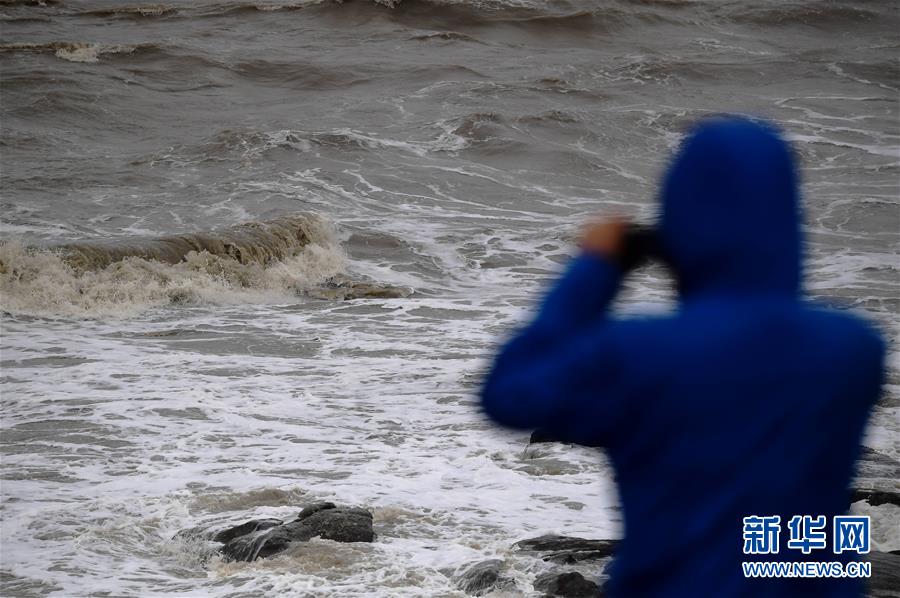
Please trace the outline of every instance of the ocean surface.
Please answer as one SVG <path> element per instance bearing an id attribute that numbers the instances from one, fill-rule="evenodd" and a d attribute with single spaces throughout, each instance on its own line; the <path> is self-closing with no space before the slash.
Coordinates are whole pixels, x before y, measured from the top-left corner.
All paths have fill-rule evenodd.
<path id="1" fill-rule="evenodd" d="M 512 0 L 256 2 L 252 0 L 140 3 L 0 1 L 0 232 L 2 431 L 0 438 L 0 593 L 4 596 L 461 596 L 453 581 L 459 568 L 486 558 L 506 558 L 521 596 L 547 564 L 512 550 L 515 541 L 549 532 L 605 539 L 621 535 L 620 513 L 609 466 L 595 449 L 528 443 L 528 435 L 495 429 L 478 411 L 477 388 L 496 344 L 530 314 L 540 293 L 570 258 L 579 224 L 594 212 L 652 219 L 660 174 L 689 124 L 712 113 L 739 112 L 771 118 L 783 127 L 801 162 L 808 248 L 806 286 L 813 300 L 860 314 L 878 325 L 891 342 L 886 393 L 873 415 L 864 443 L 884 462 L 900 459 L 900 149 L 900 7 L 892 1 Z M 263 516 L 287 518 L 315 499 L 371 508 L 379 541 L 368 546 L 316 541 L 266 562 L 222 563 L 205 544 L 172 539 L 178 530 Z M 671 310 L 672 285 L 651 267 L 631 278 L 616 309 L 624 314 Z M 139 253 L 181 234 L 219 249 L 170 263 L 134 257 L 111 264 L 110 252 Z M 900 549 L 900 507 L 873 508 L 876 549 Z M 286 222 L 303 233 L 297 241 L 280 234 Z"/>

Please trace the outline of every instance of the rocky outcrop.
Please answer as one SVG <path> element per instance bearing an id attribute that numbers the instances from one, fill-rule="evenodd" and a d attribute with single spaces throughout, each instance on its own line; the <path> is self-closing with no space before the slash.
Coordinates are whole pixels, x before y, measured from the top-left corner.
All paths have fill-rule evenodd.
<path id="1" fill-rule="evenodd" d="M 250 561 L 271 556 L 285 550 L 294 542 L 304 542 L 316 537 L 339 542 L 372 542 L 375 538 L 372 514 L 365 509 L 339 506 L 329 502 L 319 502 L 305 507 L 294 520 L 287 522 L 272 518 L 250 520 L 240 524 L 220 529 L 196 528 L 181 531 L 176 534 L 177 538 L 199 538 L 223 544 L 219 551 L 227 560 Z"/>
<path id="2" fill-rule="evenodd" d="M 612 556 L 619 540 L 592 540 L 574 537 L 546 535 L 530 539 L 522 540 L 514 545 L 520 550 L 541 553 L 540 557 L 545 561 L 563 564 L 570 564 L 588 560 L 599 560 Z"/>
<path id="3" fill-rule="evenodd" d="M 413 288 L 395 286 L 362 280 L 353 280 L 343 275 L 335 275 L 319 285 L 305 290 L 305 295 L 319 299 L 332 300 L 349 300 L 365 298 L 403 298 L 413 294 Z"/>
<path id="4" fill-rule="evenodd" d="M 530 552 L 544 561 L 562 564 L 572 564 L 585 561 L 609 559 L 613 555 L 619 540 L 593 540 L 566 536 L 546 535 L 520 541 L 514 545 L 520 551 Z M 884 552 L 873 551 L 865 557 L 872 565 L 872 575 L 868 581 L 866 595 L 870 598 L 900 598 L 900 551 Z M 583 577 L 580 573 L 555 571 L 539 576 L 534 583 L 535 590 L 539 591 L 551 596 L 602 596 L 602 588 L 594 582 Z"/>
<path id="5" fill-rule="evenodd" d="M 258 520 L 252 520 L 236 526 L 230 527 L 215 533 L 211 539 L 216 542 L 223 543 L 227 543 L 238 537 L 253 533 L 283 524 L 283 521 L 276 519 L 262 519 Z"/>
<path id="6" fill-rule="evenodd" d="M 510 590 L 516 588 L 513 580 L 500 574 L 504 564 L 502 560 L 494 559 L 476 563 L 466 568 L 459 576 L 456 581 L 457 588 L 472 596 L 479 596 L 497 590 Z"/>
<path id="7" fill-rule="evenodd" d="M 900 492 L 896 492 L 879 490 L 869 490 L 855 489 L 852 491 L 851 502 L 866 501 L 872 507 L 888 504 L 900 506 Z"/>
<path id="8" fill-rule="evenodd" d="M 571 598 L 596 598 L 602 596 L 602 591 L 599 585 L 587 579 L 581 574 L 577 572 L 551 572 L 539 576 L 534 583 L 534 588 L 548 596 Z"/>
<path id="9" fill-rule="evenodd" d="M 221 550 L 226 559 L 240 561 L 250 561 L 271 556 L 285 550 L 294 542 L 304 542 L 316 537 L 341 542 L 372 542 L 375 538 L 372 513 L 364 509 L 349 507 L 338 507 L 332 503 L 324 502 L 314 504 L 303 509 L 296 520 L 233 537 Z"/>
<path id="10" fill-rule="evenodd" d="M 249 520 L 241 524 L 223 528 L 193 528 L 179 532 L 176 537 L 191 539 L 204 539 L 223 544 L 219 551 L 227 560 L 250 561 L 275 555 L 287 549 L 295 542 L 304 542 L 316 537 L 339 542 L 371 542 L 375 540 L 372 514 L 365 509 L 335 505 L 329 502 L 318 502 L 305 507 L 294 520 L 287 522 L 270 518 Z M 595 597 L 604 595 L 602 587 L 608 566 L 620 540 L 592 539 L 554 535 L 546 535 L 519 541 L 514 546 L 515 550 L 546 562 L 567 565 L 596 561 L 598 580 L 587 579 L 581 572 L 559 569 L 542 574 L 534 580 L 534 590 L 548 596 L 571 597 Z M 520 588 L 512 577 L 504 573 L 508 564 L 498 558 L 470 564 L 455 575 L 454 583 L 458 589 L 472 596 L 481 596 L 496 591 L 515 591 Z M 900 585 L 900 551 L 873 552 L 865 557 L 872 565 L 872 575 L 867 584 L 867 596 L 874 598 L 898 597 Z M 877 495 L 870 493 L 866 499 L 880 503 Z M 455 574 L 448 570 L 447 575 L 452 578 Z"/>

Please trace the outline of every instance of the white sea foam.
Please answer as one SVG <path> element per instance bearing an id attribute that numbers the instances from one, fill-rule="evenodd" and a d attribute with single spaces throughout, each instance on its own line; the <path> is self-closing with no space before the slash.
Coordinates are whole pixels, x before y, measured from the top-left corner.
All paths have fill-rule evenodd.
<path id="1" fill-rule="evenodd" d="M 24 518 L 32 524 L 3 526 L 4 539 L 20 548 L 5 562 L 17 576 L 43 579 L 80 594 L 103 589 L 120 594 L 139 592 L 140 583 L 126 579 L 102 580 L 111 560 L 157 570 L 158 585 L 169 589 L 227 586 L 241 579 L 244 591 L 266 595 L 302 593 L 306 589 L 327 595 L 370 596 L 420 595 L 424 588 L 439 593 L 452 586 L 453 571 L 491 554 L 507 557 L 523 584 L 537 561 L 510 553 L 510 544 L 523 537 L 554 532 L 597 536 L 619 534 L 613 492 L 604 464 L 594 450 L 552 446 L 524 452 L 526 436 L 496 430 L 483 420 L 458 382 L 484 366 L 473 346 L 488 346 L 495 333 L 485 328 L 483 318 L 497 309 L 477 300 L 420 298 L 380 301 L 377 306 L 321 303 L 315 310 L 258 306 L 247 330 L 246 306 L 227 306 L 160 318 L 105 322 L 49 321 L 29 334 L 26 320 L 6 323 L 4 356 L 22 376 L 34 366 L 46 373 L 22 385 L 8 385 L 12 417 L 5 422 L 10 433 L 33 435 L 36 423 L 55 419 L 58 432 L 48 446 L 79 446 L 82 455 L 61 473 L 73 480 L 64 504 L 50 503 Z M 325 498 L 374 508 L 378 543 L 363 548 L 316 541 L 269 562 L 242 564 L 207 563 L 213 577 L 201 582 L 208 545 L 169 540 L 180 529 L 216 521 L 237 521 L 250 516 L 291 517 L 305 501 Z M 7 467 L 22 467 L 31 479 L 15 481 L 16 492 L 39 493 L 60 483 L 44 475 L 56 470 L 55 457 L 41 455 L 28 440 L 29 452 L 3 458 Z M 75 578 L 63 571 L 37 571 L 38 553 L 45 563 L 77 561 L 83 573 Z M 66 410 L 79 396 L 91 398 L 77 413 Z M 34 362 L 49 351 L 60 367 Z M 112 425 L 129 432 L 112 446 Z M 19 507 L 12 503 L 10 515 L 15 520 Z"/>
<path id="2" fill-rule="evenodd" d="M 845 148 L 858 149 L 873 155 L 891 157 L 900 160 L 900 146 L 894 145 L 863 144 L 845 140 L 837 139 L 817 134 L 809 134 L 793 133 L 788 135 L 788 139 L 793 142 L 802 143 L 822 144 Z"/>

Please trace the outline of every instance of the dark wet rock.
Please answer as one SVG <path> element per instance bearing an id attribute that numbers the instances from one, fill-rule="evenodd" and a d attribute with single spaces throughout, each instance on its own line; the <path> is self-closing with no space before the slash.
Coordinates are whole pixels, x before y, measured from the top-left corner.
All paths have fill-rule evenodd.
<path id="1" fill-rule="evenodd" d="M 302 537 L 304 541 L 317 536 L 322 538 L 340 542 L 372 542 L 375 538 L 372 513 L 364 509 L 347 507 L 334 507 L 325 509 L 316 509 L 303 515 L 301 519 L 283 526 L 292 529 L 295 537 Z"/>
<path id="2" fill-rule="evenodd" d="M 267 518 L 250 520 L 240 524 L 221 528 L 206 526 L 200 526 L 178 531 L 173 538 L 188 540 L 195 539 L 200 539 L 222 543 L 226 543 L 237 537 L 283 524 L 284 522 L 277 519 Z"/>
<path id="3" fill-rule="evenodd" d="M 366 281 L 356 281 L 338 277 L 333 277 L 314 288 L 306 289 L 305 294 L 314 298 L 330 300 L 350 300 L 366 298 L 403 298 L 412 294 L 413 290 L 409 288 L 389 285 Z"/>
<path id="4" fill-rule="evenodd" d="M 260 558 L 267 558 L 287 549 L 294 539 L 291 530 L 284 530 L 285 526 L 280 526 L 268 530 L 264 530 L 237 537 L 223 546 L 221 552 L 226 560 L 250 562 Z M 302 540 L 298 537 L 296 541 L 304 541 L 309 539 Z"/>
<path id="5" fill-rule="evenodd" d="M 871 552 L 865 557 L 872 565 L 872 574 L 867 584 L 866 595 L 872 598 L 900 597 L 900 554 L 894 554 L 899 551 L 891 552 Z"/>
<path id="6" fill-rule="evenodd" d="M 879 490 L 872 490 L 854 489 L 852 492 L 851 503 L 861 501 L 865 501 L 871 506 L 880 506 L 886 504 L 890 504 L 900 506 L 900 492 L 885 491 Z"/>
<path id="7" fill-rule="evenodd" d="M 273 527 L 284 524 L 281 520 L 275 519 L 261 519 L 257 520 L 251 520 L 236 526 L 230 527 L 215 533 L 212 537 L 213 541 L 221 543 L 227 543 L 235 538 Z"/>
<path id="8" fill-rule="evenodd" d="M 474 596 L 480 596 L 490 591 L 515 588 L 515 584 L 513 580 L 502 575 L 503 561 L 498 559 L 492 559 L 473 564 L 464 570 L 457 579 L 456 584 L 460 590 Z"/>
<path id="9" fill-rule="evenodd" d="M 535 590 L 545 593 L 545 595 L 572 598 L 594 598 L 602 596 L 602 592 L 600 586 L 586 578 L 578 572 L 551 572 L 539 576 L 534 582 Z"/>
<path id="10" fill-rule="evenodd" d="M 599 560 L 612 556 L 619 540 L 592 540 L 574 537 L 547 535 L 529 539 L 523 540 L 514 545 L 521 550 L 543 553 L 540 557 L 545 561 L 567 564 L 588 560 Z"/>
<path id="11" fill-rule="evenodd" d="M 338 507 L 334 503 L 328 502 L 318 502 L 303 508 L 295 521 L 301 521 L 321 511 L 331 509 L 335 509 Z"/>
<path id="12" fill-rule="evenodd" d="M 175 533 L 172 539 L 183 540 L 190 540 L 202 538 L 203 539 L 211 539 L 212 532 L 206 528 L 200 527 L 193 527 L 195 528 L 184 529 Z"/>
<path id="13" fill-rule="evenodd" d="M 291 543 L 307 541 L 315 537 L 341 542 L 372 542 L 375 537 L 373 526 L 373 516 L 369 511 L 360 508 L 338 507 L 331 503 L 317 503 L 304 509 L 296 520 L 277 526 L 252 532 L 232 539 L 222 549 L 223 554 L 228 560 L 250 561 L 271 556 L 287 549 Z"/>

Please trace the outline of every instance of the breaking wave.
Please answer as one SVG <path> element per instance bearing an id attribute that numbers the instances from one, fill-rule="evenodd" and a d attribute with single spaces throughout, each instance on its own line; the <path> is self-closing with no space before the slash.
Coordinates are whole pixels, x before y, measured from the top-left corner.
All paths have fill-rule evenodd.
<path id="1" fill-rule="evenodd" d="M 57 251 L 62 259 L 75 269 L 80 271 L 101 269 L 128 258 L 137 258 L 173 264 L 185 261 L 190 253 L 205 253 L 211 256 L 234 260 L 244 265 L 253 264 L 265 265 L 294 256 L 307 245 L 328 245 L 326 222 L 316 215 L 302 214 L 261 222 L 250 222 L 219 231 L 186 234 L 144 239 L 87 241 L 62 244 L 53 248 Z"/>
<path id="2" fill-rule="evenodd" d="M 58 58 L 72 62 L 93 63 L 98 62 L 101 56 L 107 54 L 130 54 L 158 47 L 154 44 L 116 45 L 80 42 L 45 42 L 41 43 L 19 42 L 12 43 L 0 43 L 0 52 L 21 52 L 52 53 Z"/>
<path id="3" fill-rule="evenodd" d="M 266 222 L 254 222 L 211 233 L 198 233 L 150 239 L 77 242 L 50 247 L 30 247 L 16 241 L 0 243 L 0 306 L 4 312 L 17 315 L 92 317 L 133 315 L 151 308 L 187 304 L 232 304 L 291 300 L 299 295 L 338 300 L 366 297 L 395 297 L 408 295 L 411 290 L 351 280 L 342 274 L 347 261 L 332 224 L 317 215 L 304 214 Z"/>
<path id="4" fill-rule="evenodd" d="M 106 8 L 89 9 L 79 13 L 86 16 L 122 18 L 134 18 L 159 17 L 174 14 L 178 11 L 177 7 L 171 5 L 161 4 L 154 4 L 150 5 L 117 6 Z"/>

